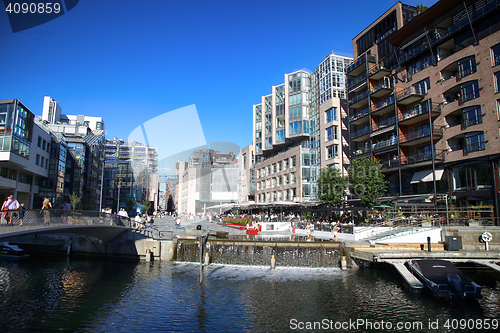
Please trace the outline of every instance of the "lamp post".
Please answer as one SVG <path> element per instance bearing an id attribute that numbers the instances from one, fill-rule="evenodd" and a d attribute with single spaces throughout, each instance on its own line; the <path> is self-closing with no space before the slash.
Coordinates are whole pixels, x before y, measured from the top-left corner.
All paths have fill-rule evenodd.
<path id="1" fill-rule="evenodd" d="M 120 194 L 121 183 L 121 179 L 120 178 L 118 185 L 118 190 L 117 203 L 117 207 L 116 212 L 118 215 L 119 210 Z"/>

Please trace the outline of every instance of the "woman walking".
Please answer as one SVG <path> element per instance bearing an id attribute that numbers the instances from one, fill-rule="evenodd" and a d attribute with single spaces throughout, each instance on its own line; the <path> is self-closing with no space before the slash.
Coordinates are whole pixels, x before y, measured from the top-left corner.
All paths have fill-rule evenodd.
<path id="1" fill-rule="evenodd" d="M 47 198 L 45 198 L 42 205 L 42 208 L 44 220 L 44 225 L 49 225 L 50 223 L 50 213 L 49 208 L 53 208 L 52 207 L 50 200 Z"/>

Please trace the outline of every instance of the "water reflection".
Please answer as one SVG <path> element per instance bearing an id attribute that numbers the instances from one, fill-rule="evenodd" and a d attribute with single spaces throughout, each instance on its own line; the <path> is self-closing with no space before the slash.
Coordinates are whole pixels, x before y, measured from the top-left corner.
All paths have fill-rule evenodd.
<path id="1" fill-rule="evenodd" d="M 2 332 L 51 332 L 57 330 L 84 332 L 143 331 L 203 331 L 245 331 L 249 332 L 290 331 L 290 320 L 295 319 L 303 322 L 324 320 L 343 321 L 355 320 L 418 321 L 427 324 L 431 320 L 498 317 L 500 310 L 500 287 L 496 273 L 482 271 L 478 274 L 488 281 L 483 292 L 484 299 L 477 302 L 456 304 L 446 301 L 437 301 L 425 295 L 413 294 L 406 289 L 403 282 L 391 268 L 342 271 L 336 268 L 278 267 L 272 270 L 266 266 L 226 265 L 215 264 L 205 267 L 203 283 L 199 284 L 199 264 L 180 262 L 129 263 L 105 261 L 72 260 L 69 264 L 63 260 L 33 260 L 19 263 L 0 263 L 0 328 Z M 411 330 L 427 332 L 427 329 Z M 474 280 L 481 280 L 471 275 Z"/>

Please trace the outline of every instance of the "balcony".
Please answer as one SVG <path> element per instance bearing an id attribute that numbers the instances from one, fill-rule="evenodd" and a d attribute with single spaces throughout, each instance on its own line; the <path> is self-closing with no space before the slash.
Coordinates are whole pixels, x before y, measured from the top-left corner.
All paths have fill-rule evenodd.
<path id="1" fill-rule="evenodd" d="M 383 64 L 377 64 L 379 65 L 372 66 L 369 70 L 369 75 L 370 79 L 377 80 L 379 80 L 385 76 L 389 75 L 391 72 L 391 70 L 387 68 L 385 68 Z"/>
<path id="2" fill-rule="evenodd" d="M 349 107 L 356 108 L 358 108 L 368 103 L 367 99 L 368 95 L 368 91 L 364 91 L 363 93 L 357 95 L 350 99 L 349 100 Z"/>
<path id="3" fill-rule="evenodd" d="M 391 93 L 392 91 L 392 87 L 389 80 L 388 82 L 384 80 L 380 83 L 374 87 L 370 89 L 370 96 L 372 97 L 379 98 L 387 95 Z"/>
<path id="4" fill-rule="evenodd" d="M 429 153 L 419 154 L 408 156 L 405 161 L 403 161 L 402 165 L 410 165 L 432 161 L 432 155 L 429 151 Z M 435 162 L 444 162 L 444 152 L 434 154 L 434 158 Z"/>
<path id="5" fill-rule="evenodd" d="M 400 143 L 401 146 L 407 146 L 418 145 L 423 143 L 430 142 L 431 133 L 428 128 L 424 130 L 416 131 L 408 133 L 405 135 L 401 136 Z M 433 141 L 435 142 L 443 137 L 443 129 L 432 129 L 432 133 Z"/>
<path id="6" fill-rule="evenodd" d="M 473 152 L 485 150 L 485 147 L 486 141 L 482 140 L 481 141 L 469 143 L 465 144 L 463 151 L 463 156 L 468 155 L 468 154 Z"/>
<path id="7" fill-rule="evenodd" d="M 363 74 L 356 77 L 353 77 L 348 79 L 347 88 L 349 93 L 356 92 L 361 90 L 366 87 L 366 81 L 367 77 L 365 72 Z"/>
<path id="8" fill-rule="evenodd" d="M 352 76 L 357 76 L 366 71 L 366 66 L 361 66 L 366 63 L 366 61 L 373 63 L 377 62 L 375 56 L 371 55 L 364 54 L 355 62 L 346 68 L 346 74 Z"/>
<path id="9" fill-rule="evenodd" d="M 383 115 L 395 110 L 394 101 L 394 96 L 392 96 L 374 105 L 372 109 L 372 114 L 375 115 Z"/>
<path id="10" fill-rule="evenodd" d="M 461 125 L 461 129 L 463 130 L 471 126 L 472 126 L 483 123 L 482 122 L 482 115 L 478 115 L 478 116 L 471 118 L 466 118 L 462 120 Z"/>
<path id="11" fill-rule="evenodd" d="M 350 134 L 350 137 L 352 141 L 361 141 L 365 140 L 370 137 L 369 136 L 370 132 L 370 128 L 369 127 L 365 127 L 364 129 L 356 131 L 356 132 Z"/>
<path id="12" fill-rule="evenodd" d="M 441 108 L 439 104 L 435 103 L 429 104 L 431 103 L 427 103 L 419 107 L 403 113 L 399 115 L 399 125 L 409 125 L 420 122 L 424 120 L 428 120 L 429 116 L 429 108 L 430 110 L 432 120 L 441 114 Z"/>
<path id="13" fill-rule="evenodd" d="M 394 125 L 396 121 L 396 117 L 395 116 L 382 121 L 378 122 L 372 125 L 372 130 L 375 131 L 383 129 L 389 126 Z"/>
<path id="14" fill-rule="evenodd" d="M 363 119 L 361 118 L 367 117 L 369 113 L 369 109 L 365 109 L 349 117 L 349 122 L 355 125 L 361 124 L 367 121 L 369 119 Z"/>
<path id="15" fill-rule="evenodd" d="M 387 169 L 397 168 L 399 165 L 399 160 L 395 159 L 393 160 L 386 160 L 381 162 L 382 170 Z"/>
<path id="16" fill-rule="evenodd" d="M 463 94 L 465 95 L 459 95 L 458 98 L 458 104 L 461 105 L 469 101 L 480 97 L 479 90 L 475 90 L 470 92 Z"/>
<path id="17" fill-rule="evenodd" d="M 370 147 L 366 147 L 364 148 L 358 149 L 352 152 L 352 156 L 354 159 L 354 157 L 358 158 L 365 155 L 370 153 L 371 150 Z"/>
<path id="18" fill-rule="evenodd" d="M 372 150 L 375 151 L 384 150 L 389 149 L 396 148 L 397 143 L 398 139 L 397 137 L 393 137 L 393 138 L 383 141 L 376 143 L 372 145 Z"/>
<path id="19" fill-rule="evenodd" d="M 401 91 L 399 91 L 396 96 L 396 101 L 397 99 L 398 104 L 406 105 L 414 103 L 420 101 L 425 97 L 426 93 L 414 87 L 409 87 Z"/>

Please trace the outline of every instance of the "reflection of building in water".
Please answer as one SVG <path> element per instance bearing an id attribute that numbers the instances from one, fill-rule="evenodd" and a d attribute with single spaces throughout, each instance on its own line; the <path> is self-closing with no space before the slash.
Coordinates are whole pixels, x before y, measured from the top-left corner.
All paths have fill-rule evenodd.
<path id="1" fill-rule="evenodd" d="M 177 168 L 179 180 L 178 195 L 178 204 L 177 208 L 178 212 L 195 213 L 204 212 L 205 208 L 223 203 L 233 203 L 238 202 L 238 161 L 232 152 L 228 154 L 220 153 L 211 149 L 201 149 L 195 151 L 187 162 L 181 161 L 177 161 Z"/>

